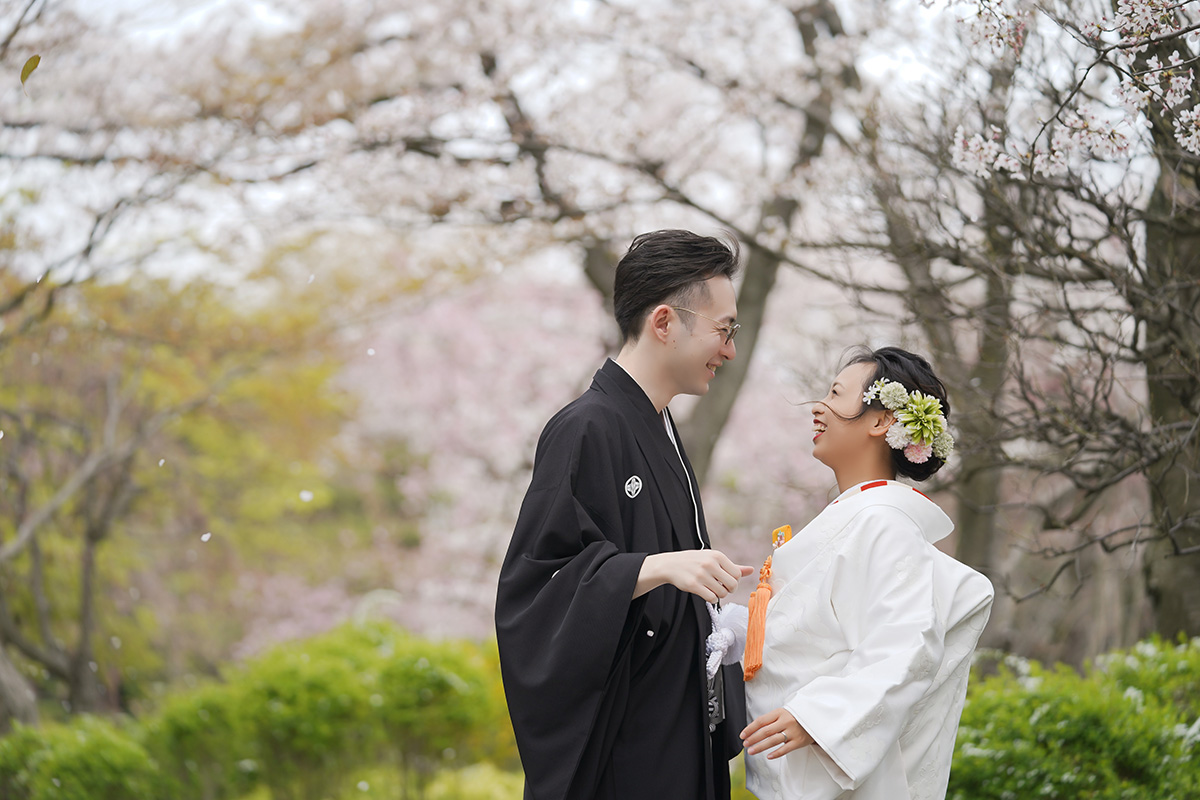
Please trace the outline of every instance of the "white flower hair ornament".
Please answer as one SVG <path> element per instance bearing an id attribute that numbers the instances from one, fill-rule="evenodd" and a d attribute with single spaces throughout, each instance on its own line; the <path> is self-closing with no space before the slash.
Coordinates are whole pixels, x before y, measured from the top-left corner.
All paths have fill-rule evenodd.
<path id="1" fill-rule="evenodd" d="M 955 442 L 948 429 L 947 421 L 942 411 L 940 400 L 916 390 L 909 393 L 901 383 L 880 378 L 863 393 L 863 402 L 868 405 L 877 399 L 885 408 L 894 412 L 896 420 L 889 428 L 886 437 L 887 443 L 894 449 L 902 450 L 906 459 L 912 463 L 925 463 L 932 454 L 943 461 L 947 460 L 954 447 Z"/>

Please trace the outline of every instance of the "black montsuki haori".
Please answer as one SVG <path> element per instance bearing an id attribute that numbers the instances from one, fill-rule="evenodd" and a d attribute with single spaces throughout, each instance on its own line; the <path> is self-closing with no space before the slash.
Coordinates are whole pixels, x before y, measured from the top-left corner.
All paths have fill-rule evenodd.
<path id="1" fill-rule="evenodd" d="M 667 584 L 631 600 L 643 561 L 649 554 L 709 547 L 696 481 L 667 410 L 660 416 L 640 386 L 611 359 L 596 374 L 589 390 L 550 419 L 539 440 L 532 478 L 499 579 L 496 619 L 502 676 L 525 775 L 526 800 L 722 800 L 730 796 L 729 760 L 742 749 L 738 735 L 746 719 L 740 668 L 722 668 L 715 681 L 723 689 L 726 720 L 710 731 L 704 644 L 711 622 L 703 599 Z"/>

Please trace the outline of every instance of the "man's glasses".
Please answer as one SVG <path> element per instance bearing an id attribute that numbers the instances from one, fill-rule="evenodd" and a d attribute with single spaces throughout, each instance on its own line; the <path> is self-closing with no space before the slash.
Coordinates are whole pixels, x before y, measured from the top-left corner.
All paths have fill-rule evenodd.
<path id="1" fill-rule="evenodd" d="M 712 318 L 690 309 L 679 307 L 670 307 L 674 310 L 679 311 L 686 311 L 695 315 L 701 317 L 714 323 L 718 331 L 724 335 L 725 344 L 731 344 L 741 326 L 738 322 L 731 325 L 722 323 Z"/>

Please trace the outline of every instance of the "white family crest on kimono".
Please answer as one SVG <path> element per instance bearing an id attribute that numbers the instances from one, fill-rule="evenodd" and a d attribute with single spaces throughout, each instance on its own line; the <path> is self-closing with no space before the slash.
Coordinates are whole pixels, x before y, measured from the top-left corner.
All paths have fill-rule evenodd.
<path id="1" fill-rule="evenodd" d="M 746 757 L 748 789 L 763 800 L 898 800 L 927 800 L 945 797 L 956 732 L 964 701 L 971 656 L 990 612 L 993 590 L 988 579 L 932 546 L 953 531 L 953 523 L 934 503 L 912 487 L 892 481 L 879 481 L 850 488 L 774 554 L 761 671 L 746 686 L 748 720 L 783 706 L 813 738 L 816 743 L 769 761 L 764 753 Z"/>

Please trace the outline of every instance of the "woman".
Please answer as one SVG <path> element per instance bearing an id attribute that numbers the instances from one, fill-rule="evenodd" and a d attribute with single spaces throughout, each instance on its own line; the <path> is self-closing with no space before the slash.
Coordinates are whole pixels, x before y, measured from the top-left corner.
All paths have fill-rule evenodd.
<path id="1" fill-rule="evenodd" d="M 954 529 L 951 520 L 918 490 L 895 481 L 897 475 L 920 482 L 940 470 L 954 445 L 945 422 L 950 410 L 943 385 L 924 358 L 891 347 L 856 352 L 813 410 L 814 456 L 833 470 L 841 494 L 806 527 L 774 552 L 770 566 L 770 598 L 761 635 L 761 668 L 754 644 L 746 651 L 748 724 L 741 734 L 746 748 L 747 787 L 762 800 L 844 798 L 879 800 L 944 798 L 972 652 L 988 617 L 993 593 L 989 580 L 933 547 Z"/>

